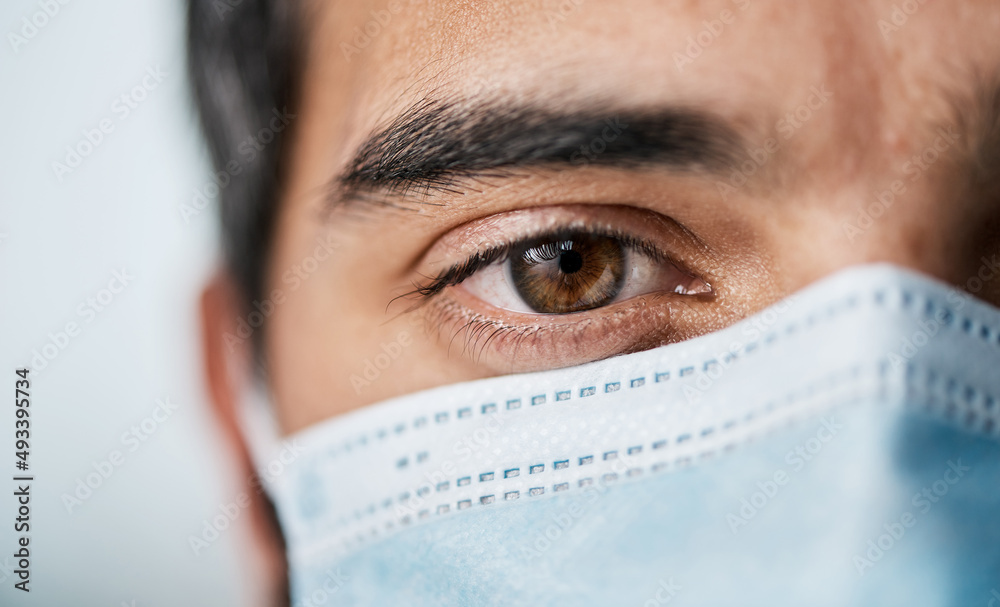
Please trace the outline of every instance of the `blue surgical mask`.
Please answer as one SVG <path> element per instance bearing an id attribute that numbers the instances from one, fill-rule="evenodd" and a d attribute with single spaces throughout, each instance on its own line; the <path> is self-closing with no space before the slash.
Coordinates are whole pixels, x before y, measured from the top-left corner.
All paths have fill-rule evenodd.
<path id="1" fill-rule="evenodd" d="M 319 423 L 291 437 L 301 454 L 267 482 L 287 541 L 293 605 L 700 605 L 989 605 L 1000 586 L 1000 311 L 931 279 L 885 264 L 845 270 L 734 326 L 694 340 L 571 368 L 464 383 L 397 398 Z M 254 440 L 264 461 L 278 445 L 264 446 L 259 429 Z"/>

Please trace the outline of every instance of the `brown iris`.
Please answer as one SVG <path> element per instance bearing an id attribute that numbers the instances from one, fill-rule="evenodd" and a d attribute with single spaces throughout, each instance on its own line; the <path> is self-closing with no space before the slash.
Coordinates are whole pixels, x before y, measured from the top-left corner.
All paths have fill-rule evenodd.
<path id="1" fill-rule="evenodd" d="M 619 294 L 623 287 L 625 274 L 625 251 L 622 243 L 611 237 L 581 234 L 563 238 L 550 238 L 523 245 L 511 255 L 511 276 L 518 294 L 532 310 L 539 313 L 558 314 L 582 311 L 607 305 Z"/>

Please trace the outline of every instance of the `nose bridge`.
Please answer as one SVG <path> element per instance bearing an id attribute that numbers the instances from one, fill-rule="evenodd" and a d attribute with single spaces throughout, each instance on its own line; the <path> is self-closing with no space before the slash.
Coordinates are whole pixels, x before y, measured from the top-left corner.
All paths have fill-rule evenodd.
<path id="1" fill-rule="evenodd" d="M 997 164 L 1000 127 L 1000 88 L 992 79 L 953 81 L 942 75 L 950 60 L 921 59 L 901 52 L 901 45 L 927 33 L 915 27 L 896 37 L 859 38 L 851 65 L 868 60 L 868 69 L 860 67 L 841 77 L 841 86 L 854 86 L 854 97 L 837 99 L 836 129 L 854 135 L 853 139 L 841 138 L 841 154 L 855 157 L 843 164 L 856 170 L 826 170 L 827 186 L 840 190 L 837 214 L 848 249 L 841 251 L 843 263 L 889 262 L 918 271 L 967 289 L 970 279 L 974 286 L 986 276 L 1000 248 L 1000 194 Z M 1000 277 L 990 279 L 976 295 L 994 303 L 1000 301 Z M 870 68 L 875 75 L 868 88 L 858 92 Z M 857 125 L 853 131 L 846 129 L 852 121 Z"/>
<path id="2" fill-rule="evenodd" d="M 950 233 L 954 231 L 953 222 L 946 218 L 937 206 L 929 204 L 921 204 L 918 211 L 916 202 L 910 201 L 910 208 L 885 209 L 881 215 L 877 215 L 882 203 L 876 200 L 857 213 L 859 227 L 869 226 L 864 234 L 856 240 L 859 250 L 859 262 L 891 262 L 951 282 L 958 279 L 964 265 L 957 241 Z"/>
<path id="3" fill-rule="evenodd" d="M 853 171 L 841 169 L 821 170 L 825 181 L 814 180 L 811 195 L 825 199 L 841 229 L 842 261 L 854 263 L 891 262 L 958 285 L 977 272 L 981 259 L 1000 239 L 1000 222 L 989 196 L 976 187 L 970 169 L 976 167 L 974 124 L 956 118 L 938 91 L 928 91 L 923 100 L 915 97 L 910 104 L 892 105 L 903 84 L 886 79 L 881 82 L 882 94 L 842 102 L 841 113 L 835 120 L 838 126 L 850 122 L 851 109 L 860 114 L 870 110 L 868 131 L 852 141 L 843 141 L 844 147 L 830 156 L 857 154 Z"/>
<path id="4" fill-rule="evenodd" d="M 794 205 L 827 207 L 823 210 L 799 208 L 803 215 L 827 224 L 827 228 L 799 238 L 800 248 L 815 265 L 804 272 L 814 279 L 831 270 L 858 263 L 889 262 L 959 285 L 977 274 L 983 256 L 994 252 L 1000 232 L 990 229 L 988 210 L 969 186 L 968 174 L 970 125 L 956 119 L 951 101 L 938 84 L 925 80 L 926 63 L 900 53 L 907 37 L 885 37 L 876 30 L 857 27 L 858 22 L 876 22 L 885 3 L 875 2 L 839 7 L 826 15 L 821 65 L 833 96 L 829 109 L 809 124 L 809 135 L 798 160 L 805 169 Z"/>
<path id="5" fill-rule="evenodd" d="M 844 234 L 853 251 L 847 256 L 860 263 L 888 262 L 929 275 L 962 288 L 992 303 L 1000 303 L 1000 272 L 994 271 L 1000 261 L 1000 223 L 989 215 L 982 201 L 977 200 L 964 182 L 947 170 L 936 170 L 930 160 L 936 156 L 927 150 L 943 150 L 947 136 L 941 135 L 935 142 L 911 156 L 915 168 L 918 161 L 924 163 L 926 175 L 912 171 L 899 176 L 864 200 L 855 203 L 853 215 L 844 222 Z"/>
<path id="6" fill-rule="evenodd" d="M 919 272 L 951 284 L 995 305 L 1000 305 L 1000 215 L 994 205 L 979 197 L 958 169 L 960 163 L 945 150 L 946 136 L 941 134 L 906 154 L 901 169 L 875 175 L 864 175 L 838 186 L 828 182 L 829 189 L 817 187 L 784 208 L 784 219 L 771 234 L 771 246 L 785 251 L 781 258 L 789 283 L 784 285 L 786 291 L 794 290 L 849 266 L 872 263 L 889 263 Z"/>

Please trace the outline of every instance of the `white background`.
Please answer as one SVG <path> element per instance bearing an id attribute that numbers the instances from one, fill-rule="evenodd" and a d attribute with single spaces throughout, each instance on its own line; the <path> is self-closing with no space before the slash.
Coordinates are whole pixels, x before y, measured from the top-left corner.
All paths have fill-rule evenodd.
<path id="1" fill-rule="evenodd" d="M 187 540 L 236 495 L 233 466 L 204 396 L 196 316 L 198 290 L 217 264 L 216 221 L 210 208 L 185 223 L 179 208 L 209 181 L 206 156 L 197 130 L 184 69 L 183 1 L 70 1 L 15 52 L 8 34 L 22 34 L 23 20 L 41 12 L 39 0 L 4 0 L 0 12 L 0 117 L 3 121 L 0 163 L 0 393 L 7 395 L 0 406 L 0 595 L 1 605 L 250 605 L 258 602 L 240 556 L 249 552 L 243 517 L 197 557 Z M 15 498 L 13 494 L 14 369 L 24 366 L 71 320 L 81 328 L 42 372 L 31 374 L 32 443 L 31 592 L 27 595 L 13 588 Z M 81 506 L 68 513 L 62 498 L 115 449 L 123 452 L 125 460 Z M 58 180 L 52 166 L 106 117 L 115 128 L 74 171 Z M 179 408 L 132 453 L 121 435 L 152 413 L 158 399 L 169 398 Z M 113 100 L 141 84 L 147 69 L 158 66 L 168 74 L 126 118 L 112 109 Z M 135 277 L 89 324 L 77 308 L 106 288 L 116 269 Z"/>

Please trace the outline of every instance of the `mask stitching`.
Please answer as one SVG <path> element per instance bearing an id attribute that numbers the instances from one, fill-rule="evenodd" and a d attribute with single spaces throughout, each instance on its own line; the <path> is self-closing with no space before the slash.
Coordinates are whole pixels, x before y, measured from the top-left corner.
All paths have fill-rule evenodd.
<path id="1" fill-rule="evenodd" d="M 907 401 L 924 400 L 920 403 L 925 413 L 975 434 L 993 437 L 995 431 L 1000 430 L 1000 409 L 997 397 L 991 393 L 971 385 L 959 382 L 951 376 L 940 378 L 934 370 L 908 362 L 906 373 Z M 943 394 L 937 394 L 936 389 L 939 379 L 943 379 L 944 385 Z M 936 403 L 934 398 L 944 397 L 944 403 Z M 934 411 L 934 407 L 939 404 L 943 407 L 942 411 Z M 962 404 L 956 406 L 956 400 Z M 976 427 L 979 421 L 981 425 Z"/>
<path id="2" fill-rule="evenodd" d="M 959 402 L 966 407 L 966 416 L 961 423 L 955 424 L 960 406 L 955 404 L 955 399 L 949 399 L 944 413 L 934 416 L 977 433 L 990 434 L 993 429 L 1000 429 L 1000 410 L 997 406 L 997 396 L 947 376 L 946 397 L 953 392 L 961 392 Z M 647 467 L 652 474 L 667 468 L 684 468 L 699 460 L 709 459 L 718 451 L 729 452 L 750 441 L 754 435 L 768 431 L 768 425 L 763 425 L 742 440 L 680 457 L 671 462 L 663 461 L 625 469 L 626 478 L 641 476 Z M 432 513 L 442 515 L 471 508 L 476 502 L 485 507 L 498 501 L 509 502 L 520 499 L 520 489 L 505 489 L 502 485 L 498 488 L 477 498 L 466 498 L 455 502 L 455 509 L 450 508 L 453 502 L 441 503 L 416 513 L 418 520 L 427 520 Z M 918 379 L 923 378 L 929 388 L 936 380 L 935 372 L 909 364 L 906 375 L 907 405 L 911 408 L 922 408 L 930 414 L 936 394 L 931 390 L 924 391 L 920 400 L 911 393 L 918 388 Z M 769 402 L 745 415 L 743 421 L 750 421 L 762 410 L 772 410 L 777 407 L 792 408 L 811 393 L 814 387 L 830 382 L 831 375 L 816 381 L 790 395 Z M 351 526 L 359 527 L 366 516 L 342 526 L 338 525 L 309 531 L 314 538 L 319 534 L 347 529 L 323 544 L 339 544 L 338 549 L 346 553 L 354 549 L 349 536 L 353 533 Z M 390 519 L 363 526 L 365 530 L 355 535 L 359 540 L 359 547 L 366 545 L 365 535 L 381 539 L 377 528 L 383 523 L 385 533 L 395 532 L 396 527 L 405 528 L 414 523 L 409 514 L 394 521 Z M 620 479 L 620 472 L 611 471 L 577 479 L 576 488 L 581 490 L 600 482 L 605 490 Z M 887 365 L 879 362 L 877 369 L 879 382 L 872 387 L 872 394 L 861 396 L 879 404 L 885 399 L 879 394 L 887 373 Z M 983 410 L 992 411 L 992 417 L 983 417 L 986 431 L 972 429 L 970 420 L 975 421 L 976 403 L 980 403 Z M 809 414 L 810 418 L 818 417 L 846 406 L 857 404 L 858 399 L 854 398 L 850 401 L 837 403 Z M 563 481 L 553 484 L 553 494 L 574 489 L 571 483 Z M 545 486 L 528 488 L 528 496 L 537 497 L 545 494 Z M 863 371 L 861 366 L 849 370 L 848 374 L 854 375 Z M 369 507 L 368 514 L 374 516 L 380 511 Z M 383 504 L 385 508 L 391 508 L 393 500 L 389 499 Z M 700 440 L 715 432 L 710 432 L 701 432 Z M 604 461 L 613 461 L 618 458 L 615 450 L 616 457 L 605 457 Z M 734 422 L 730 420 L 722 425 L 732 427 Z M 309 547 L 308 552 L 324 549 Z M 593 455 L 578 457 L 591 458 L 593 464 Z M 783 401 L 781 405 L 774 404 Z"/>
<path id="3" fill-rule="evenodd" d="M 855 293 L 829 305 L 824 311 L 822 320 L 817 314 L 810 315 L 803 321 L 793 321 L 782 330 L 778 328 L 758 340 L 765 345 L 770 345 L 778 341 L 779 336 L 794 334 L 800 323 L 807 327 L 836 318 L 840 313 L 857 307 L 859 294 Z M 959 316 L 948 306 L 943 306 L 940 322 L 945 327 L 956 325 L 951 320 L 958 320 L 958 326 L 963 334 L 989 342 L 995 330 L 984 322 L 976 332 L 977 322 L 968 316 Z M 900 307 L 905 310 L 913 303 L 914 293 L 907 289 L 901 289 Z M 924 309 L 916 312 L 925 319 L 932 316 L 935 308 L 933 300 L 927 296 Z M 872 293 L 876 305 L 882 307 L 886 306 L 884 289 Z M 495 494 L 480 495 L 480 504 L 492 504 L 495 500 Z M 463 407 L 456 416 L 460 419 L 471 417 L 471 407 Z M 605 391 L 610 393 L 620 389 L 620 382 L 607 382 Z M 751 342 L 740 352 L 741 356 L 756 350 L 756 342 Z M 683 377 L 693 374 L 694 365 L 679 370 L 678 376 Z M 531 487 L 528 495 L 544 495 L 545 487 Z M 631 379 L 630 386 L 640 387 L 646 382 L 644 377 Z M 544 404 L 546 395 L 537 395 L 531 399 L 533 405 Z M 596 387 L 581 388 L 581 397 L 593 395 Z M 568 400 L 570 391 L 557 391 L 556 400 Z M 461 510 L 471 506 L 471 500 L 462 500 L 457 503 L 457 509 Z M 569 488 L 566 483 L 553 484 L 553 492 L 563 491 Z M 669 377 L 669 371 L 655 374 L 656 380 L 666 381 Z M 483 405 L 483 413 L 495 412 L 495 403 Z M 397 435 L 405 431 L 405 421 L 394 426 Z M 448 412 L 438 412 L 437 417 L 439 422 L 448 420 Z M 505 502 L 520 498 L 520 493 L 509 495 L 505 492 Z M 707 368 L 711 364 L 719 364 L 714 357 L 701 362 Z M 384 427 L 376 431 L 378 438 L 386 438 L 387 433 Z M 664 441 L 657 441 L 652 444 L 653 449 L 662 448 Z M 438 504 L 438 512 L 444 507 L 447 512 L 450 504 Z M 520 399 L 509 399 L 508 410 L 520 407 L 510 407 L 511 401 L 520 403 Z M 426 510 L 419 513 L 422 519 L 429 515 Z M 996 402 L 993 397 L 987 396 L 986 403 Z M 553 469 L 559 469 L 558 462 L 554 462 Z M 676 441 L 681 442 L 686 437 L 678 437 Z M 593 482 L 591 478 L 578 480 Z M 386 500 L 386 506 L 391 505 L 391 500 Z M 985 423 L 994 422 L 991 417 Z M 459 478 L 458 486 L 464 486 Z M 838 310 L 838 304 L 844 306 Z"/>

